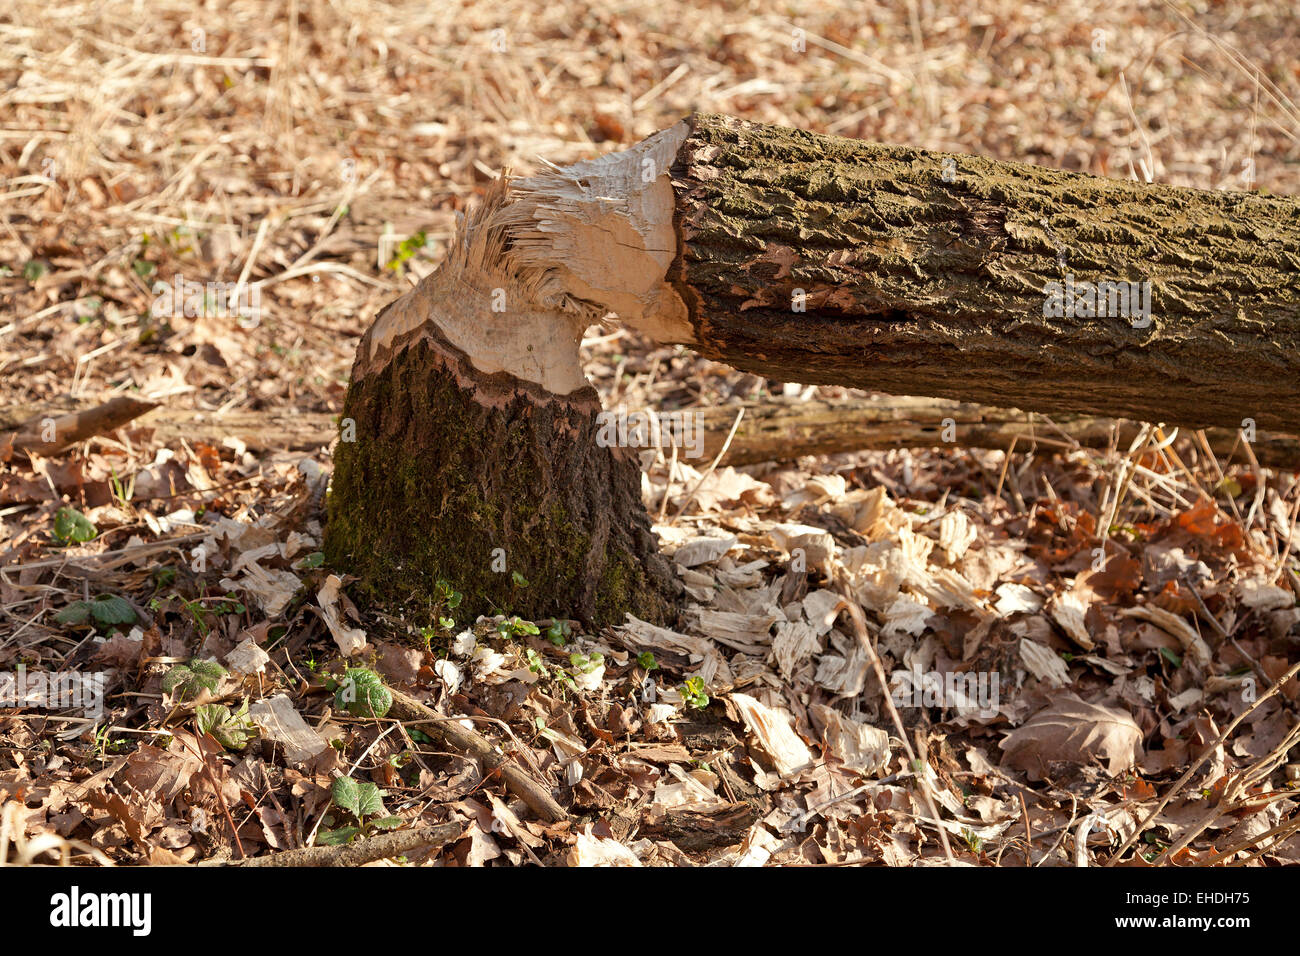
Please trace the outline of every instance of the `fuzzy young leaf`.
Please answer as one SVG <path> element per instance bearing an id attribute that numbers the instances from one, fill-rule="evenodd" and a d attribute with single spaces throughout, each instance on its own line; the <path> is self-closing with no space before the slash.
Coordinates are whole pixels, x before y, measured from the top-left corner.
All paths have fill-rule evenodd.
<path id="1" fill-rule="evenodd" d="M 55 619 L 59 623 L 76 625 L 85 624 L 89 617 L 91 609 L 91 602 L 80 600 L 72 603 L 56 614 Z"/>
<path id="2" fill-rule="evenodd" d="M 361 832 L 359 827 L 351 826 L 345 826 L 335 829 L 318 831 L 314 843 L 319 846 L 330 846 L 348 843 Z"/>
<path id="3" fill-rule="evenodd" d="M 175 692 L 178 700 L 185 701 L 197 697 L 204 688 L 215 693 L 219 681 L 227 672 L 225 668 L 213 661 L 195 658 L 186 663 L 172 668 L 163 679 L 162 688 L 164 692 L 170 694 Z"/>
<path id="4" fill-rule="evenodd" d="M 335 707 L 358 717 L 384 717 L 392 704 L 392 694 L 384 685 L 381 678 L 372 671 L 362 668 L 349 668 L 335 693 Z"/>
<path id="5" fill-rule="evenodd" d="M 200 733 L 209 734 L 229 750 L 242 750 L 257 733 L 256 727 L 247 716 L 248 704 L 246 699 L 238 711 L 233 712 L 221 705 L 201 705 L 196 710 L 196 721 Z"/>
<path id="6" fill-rule="evenodd" d="M 563 647 L 568 641 L 572 632 L 571 628 L 567 621 L 555 620 L 548 628 L 546 632 L 546 639 L 556 647 Z"/>

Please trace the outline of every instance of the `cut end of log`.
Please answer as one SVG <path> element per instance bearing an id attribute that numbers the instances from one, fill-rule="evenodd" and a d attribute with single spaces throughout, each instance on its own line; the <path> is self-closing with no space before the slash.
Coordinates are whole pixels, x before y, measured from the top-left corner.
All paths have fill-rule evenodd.
<path id="1" fill-rule="evenodd" d="M 598 320 L 609 312 L 657 341 L 688 343 L 694 338 L 685 305 L 666 277 L 679 252 L 673 223 L 675 203 L 670 170 L 690 130 L 683 121 L 626 150 L 516 181 L 511 187 L 512 200 L 506 210 L 510 257 L 520 271 L 540 275 L 539 288 L 548 304 Z"/>

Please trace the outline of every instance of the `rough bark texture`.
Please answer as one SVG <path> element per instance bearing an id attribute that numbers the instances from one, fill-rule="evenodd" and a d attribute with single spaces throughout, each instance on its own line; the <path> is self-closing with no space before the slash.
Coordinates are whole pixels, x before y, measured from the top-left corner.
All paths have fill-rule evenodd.
<path id="1" fill-rule="evenodd" d="M 625 610 L 661 622 L 668 617 L 674 594 L 666 561 L 660 557 L 639 492 L 639 471 L 626 450 L 599 447 L 595 440 L 598 395 L 589 387 L 562 398 L 505 373 L 485 376 L 432 328 L 381 357 L 374 370 L 351 382 L 343 418 L 355 421 L 356 441 L 337 445 L 326 539 L 327 561 L 358 576 L 365 597 L 420 624 L 437 613 L 437 582 L 443 579 L 466 596 L 456 617 L 503 613 L 526 617 L 567 616 L 593 623 L 622 622 Z M 513 571 L 528 582 L 517 584 Z"/>
<path id="2" fill-rule="evenodd" d="M 1247 417 L 1262 427 L 1300 432 L 1300 202 L 1245 193 L 1213 192 L 1113 180 L 1031 166 L 852 140 L 698 114 L 672 168 L 680 255 L 667 274 L 687 306 L 699 351 L 734 366 L 782 380 L 859 386 L 899 394 L 924 394 L 1036 411 L 1083 412 L 1187 425 L 1239 427 Z M 1127 317 L 1043 317 L 1049 283 L 1066 283 L 1151 282 L 1150 326 L 1137 329 Z M 807 311 L 791 309 L 802 289 Z"/>

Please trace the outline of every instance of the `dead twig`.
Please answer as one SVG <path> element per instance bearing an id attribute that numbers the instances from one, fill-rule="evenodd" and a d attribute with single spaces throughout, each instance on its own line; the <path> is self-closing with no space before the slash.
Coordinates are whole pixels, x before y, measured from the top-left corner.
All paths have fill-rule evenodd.
<path id="1" fill-rule="evenodd" d="M 111 432 L 157 407 L 157 403 L 146 402 L 126 396 L 120 396 L 93 408 L 61 415 L 57 417 L 36 418 L 20 423 L 10 435 L 0 438 L 0 455 L 7 445 L 14 450 L 37 452 L 46 457 L 58 454 L 89 438 Z"/>
<path id="2" fill-rule="evenodd" d="M 552 823 L 567 819 L 567 815 L 543 785 L 537 782 L 477 732 L 464 726 L 452 718 L 444 717 L 410 696 L 394 689 L 392 706 L 388 714 L 406 724 L 419 724 L 421 730 L 447 747 L 470 756 L 480 763 L 486 775 L 488 771 L 499 772 L 507 788 L 543 819 Z"/>
<path id="3" fill-rule="evenodd" d="M 882 696 L 908 757 L 910 766 L 915 770 L 922 797 L 939 833 L 940 840 L 949 863 L 954 862 L 955 858 L 930 791 L 930 783 L 925 772 L 928 767 L 920 762 L 908 739 L 905 727 L 888 691 L 888 681 L 882 664 L 870 640 L 862 610 L 850 596 L 847 584 L 842 580 L 838 582 L 842 599 L 836 610 L 844 609 L 848 611 L 859 643 L 867 655 L 882 689 Z"/>
<path id="4" fill-rule="evenodd" d="M 346 844 L 334 846 L 314 846 L 239 860 L 219 862 L 213 861 L 199 865 L 258 867 L 350 867 L 396 856 L 419 848 L 444 846 L 460 837 L 464 830 L 462 824 L 451 823 L 387 832 Z"/>

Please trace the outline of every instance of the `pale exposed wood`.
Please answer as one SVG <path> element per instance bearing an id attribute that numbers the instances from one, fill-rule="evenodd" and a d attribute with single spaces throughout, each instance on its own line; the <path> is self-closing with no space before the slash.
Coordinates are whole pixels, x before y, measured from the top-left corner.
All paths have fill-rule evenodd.
<path id="1" fill-rule="evenodd" d="M 452 244 L 446 260 L 414 289 L 384 307 L 360 341 L 352 375 L 353 383 L 387 366 L 391 354 L 420 340 L 439 338 L 467 357 L 477 372 L 487 376 L 506 374 L 518 380 L 536 384 L 555 396 L 568 396 L 587 386 L 577 351 L 582 334 L 589 322 L 585 317 L 555 309 L 547 300 L 547 278 L 536 270 L 520 269 L 505 253 L 505 182 L 499 180 L 470 214 Z"/>

